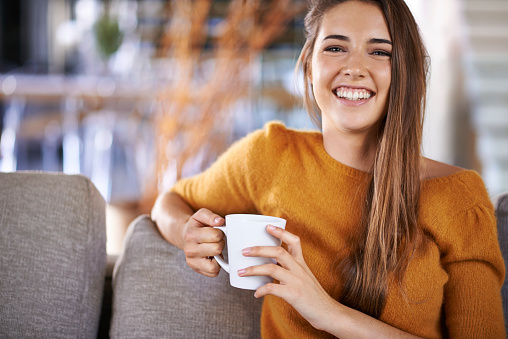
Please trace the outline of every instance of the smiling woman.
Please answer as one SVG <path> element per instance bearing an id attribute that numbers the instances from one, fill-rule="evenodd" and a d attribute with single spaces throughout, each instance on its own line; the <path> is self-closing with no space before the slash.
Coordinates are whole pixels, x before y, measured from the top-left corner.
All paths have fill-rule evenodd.
<path id="1" fill-rule="evenodd" d="M 305 103 L 312 117 L 322 128 L 321 133 L 292 130 L 274 122 L 236 143 L 206 171 L 194 177 L 181 180 L 170 191 L 160 195 L 151 215 L 166 240 L 183 249 L 189 266 L 199 273 L 213 278 L 221 269 L 211 256 L 219 254 L 224 246 L 222 235 L 210 226 L 221 226 L 227 213 L 258 213 L 287 219 L 286 230 L 267 228 L 267 232 L 286 243 L 286 247 L 252 247 L 244 250 L 243 255 L 275 258 L 279 263 L 241 268 L 238 276 L 270 276 L 276 280 L 257 289 L 255 297 L 264 297 L 261 331 L 264 338 L 337 337 L 346 338 L 397 337 L 460 338 L 464 337 L 505 338 L 500 290 L 504 280 L 505 268 L 497 240 L 494 211 L 481 177 L 477 173 L 424 158 L 420 153 L 428 60 L 414 18 L 403 0 L 313 0 L 305 20 L 306 41 L 299 59 L 306 86 Z"/>

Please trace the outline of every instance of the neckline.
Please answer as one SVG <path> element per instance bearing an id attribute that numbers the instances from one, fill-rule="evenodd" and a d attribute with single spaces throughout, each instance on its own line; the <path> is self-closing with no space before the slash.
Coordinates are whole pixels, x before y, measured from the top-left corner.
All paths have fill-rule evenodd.
<path id="1" fill-rule="evenodd" d="M 317 140 L 316 140 L 318 145 L 317 149 L 321 159 L 330 166 L 339 169 L 343 173 L 347 174 L 347 175 L 357 179 L 365 179 L 369 177 L 371 173 L 349 166 L 335 159 L 327 153 L 324 148 L 323 139 L 322 133 L 316 132 Z M 443 184 L 455 180 L 460 177 L 472 175 L 476 174 L 475 170 L 463 169 L 458 171 L 444 176 L 429 178 L 424 179 L 420 181 L 422 185 Z"/>
<path id="2" fill-rule="evenodd" d="M 466 169 L 462 169 L 458 171 L 444 176 L 429 178 L 421 180 L 422 184 L 441 184 L 455 180 L 460 177 L 474 175 L 477 173 L 473 170 Z"/>

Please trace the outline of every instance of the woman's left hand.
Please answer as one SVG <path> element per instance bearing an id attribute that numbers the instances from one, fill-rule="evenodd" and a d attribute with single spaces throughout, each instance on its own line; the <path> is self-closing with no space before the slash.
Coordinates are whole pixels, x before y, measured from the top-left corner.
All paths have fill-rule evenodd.
<path id="1" fill-rule="evenodd" d="M 318 329 L 323 329 L 326 324 L 326 315 L 335 312 L 338 304 L 322 287 L 310 270 L 304 260 L 299 237 L 283 229 L 272 226 L 267 226 L 268 233 L 286 243 L 288 250 L 281 247 L 251 247 L 243 250 L 243 256 L 275 258 L 278 264 L 269 264 L 249 267 L 238 271 L 238 276 L 270 276 L 280 282 L 280 284 L 273 283 L 269 283 L 257 289 L 254 296 L 258 298 L 268 295 L 280 297 L 290 304 L 314 327 Z"/>

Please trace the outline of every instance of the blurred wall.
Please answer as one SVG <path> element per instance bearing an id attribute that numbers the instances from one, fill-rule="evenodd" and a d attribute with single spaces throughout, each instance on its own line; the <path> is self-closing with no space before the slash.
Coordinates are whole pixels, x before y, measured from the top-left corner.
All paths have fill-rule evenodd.
<path id="1" fill-rule="evenodd" d="M 508 1 L 502 0 L 406 0 L 419 24 L 431 58 L 431 75 L 428 91 L 428 101 L 424 131 L 424 154 L 431 158 L 455 165 L 479 171 L 483 178 L 492 197 L 504 191 L 508 191 Z"/>
<path id="2" fill-rule="evenodd" d="M 431 60 L 427 107 L 425 119 L 423 145 L 424 155 L 430 158 L 447 163 L 468 168 L 479 169 L 474 154 L 474 143 L 470 142 L 472 133 L 472 128 L 470 122 L 471 104 L 466 91 L 463 57 L 466 50 L 463 37 L 466 28 L 462 19 L 460 0 L 406 0 L 418 23 Z"/>

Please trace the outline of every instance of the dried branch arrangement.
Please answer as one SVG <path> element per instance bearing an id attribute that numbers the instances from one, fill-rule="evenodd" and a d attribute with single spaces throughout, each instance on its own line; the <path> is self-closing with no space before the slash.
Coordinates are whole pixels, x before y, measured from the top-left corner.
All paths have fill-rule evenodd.
<path id="1" fill-rule="evenodd" d="M 248 97 L 252 69 L 251 64 L 255 57 L 281 34 L 295 15 L 304 9 L 303 1 L 279 0 L 266 1 L 254 0 L 230 0 L 228 12 L 221 22 L 211 29 L 208 25 L 208 20 L 212 6 L 212 0 L 173 0 L 168 5 L 169 24 L 161 39 L 161 54 L 170 59 L 170 81 L 160 93 L 160 110 L 156 119 L 156 130 L 158 154 L 157 159 L 157 171 L 158 181 L 156 185 L 160 190 L 163 177 L 169 175 L 173 181 L 180 178 L 185 164 L 192 160 L 199 154 L 205 154 L 202 164 L 207 164 L 206 154 L 213 157 L 222 152 L 228 145 L 232 127 L 231 116 L 234 106 L 240 99 Z"/>

